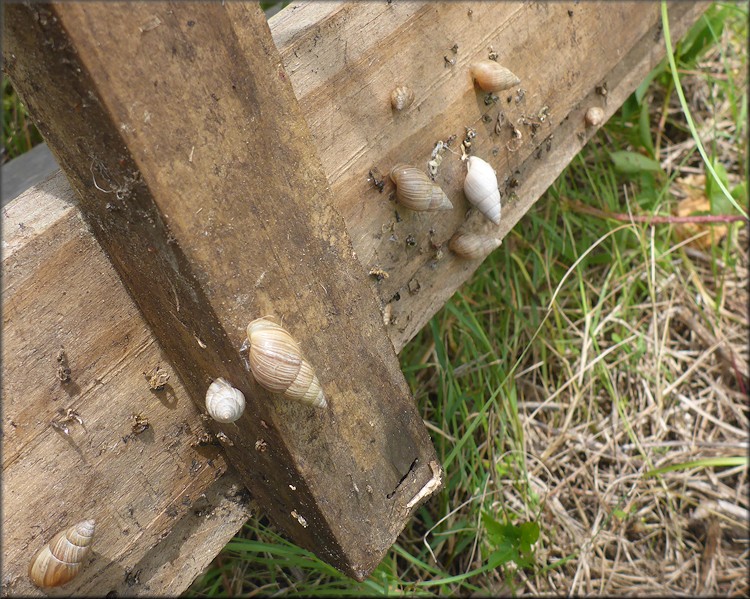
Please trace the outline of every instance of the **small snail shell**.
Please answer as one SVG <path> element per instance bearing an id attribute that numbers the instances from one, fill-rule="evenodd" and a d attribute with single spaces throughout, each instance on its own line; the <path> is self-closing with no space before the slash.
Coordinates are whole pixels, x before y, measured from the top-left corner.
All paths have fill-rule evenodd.
<path id="1" fill-rule="evenodd" d="M 71 580 L 79 573 L 84 559 L 90 548 L 95 529 L 95 520 L 85 520 L 58 533 L 36 555 L 29 566 L 29 576 L 34 584 L 39 587 L 53 587 L 65 584 Z"/>
<path id="2" fill-rule="evenodd" d="M 481 89 L 485 91 L 492 92 L 504 90 L 519 84 L 522 81 L 508 69 L 491 60 L 485 60 L 470 65 L 470 71 L 472 76 Z"/>
<path id="3" fill-rule="evenodd" d="M 468 173 L 464 182 L 464 192 L 467 200 L 496 225 L 500 223 L 501 212 L 500 197 L 497 180 L 495 172 L 487 162 L 475 156 L 469 156 L 467 164 Z"/>
<path id="4" fill-rule="evenodd" d="M 452 204 L 440 187 L 431 181 L 425 173 L 411 165 L 398 164 L 390 171 L 390 177 L 396 186 L 396 195 L 399 202 L 406 207 L 416 211 L 425 211 L 448 210 L 453 208 Z"/>
<path id="5" fill-rule="evenodd" d="M 501 245 L 502 241 L 494 237 L 458 232 L 449 241 L 449 247 L 454 253 L 463 258 L 469 259 L 484 258 L 495 249 Z"/>
<path id="6" fill-rule="evenodd" d="M 408 107 L 413 103 L 415 96 L 413 91 L 408 86 L 398 86 L 391 92 L 391 104 L 394 110 L 400 111 Z"/>
<path id="7" fill-rule="evenodd" d="M 260 318 L 251 322 L 247 328 L 247 336 L 249 344 L 249 364 L 254 377 L 259 384 L 270 391 L 282 393 L 287 398 L 322 408 L 328 406 L 319 382 L 310 364 L 304 357 L 299 346 L 287 331 L 275 322 L 267 318 Z"/>
<path id="8" fill-rule="evenodd" d="M 206 393 L 206 407 L 209 414 L 214 420 L 223 423 L 230 423 L 239 419 L 245 408 L 245 398 L 242 392 L 232 386 L 229 382 L 222 378 L 217 378 L 211 384 Z"/>
<path id="9" fill-rule="evenodd" d="M 601 125 L 604 121 L 604 112 L 602 108 L 598 107 L 590 107 L 587 111 L 585 115 L 585 121 L 588 126 L 595 127 Z"/>

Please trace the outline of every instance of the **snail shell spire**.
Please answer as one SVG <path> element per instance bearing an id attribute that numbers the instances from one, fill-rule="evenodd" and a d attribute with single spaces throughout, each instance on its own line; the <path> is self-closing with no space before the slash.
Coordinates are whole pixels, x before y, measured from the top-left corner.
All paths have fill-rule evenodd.
<path id="1" fill-rule="evenodd" d="M 469 156 L 467 163 L 467 173 L 464 183 L 464 192 L 467 200 L 496 225 L 500 223 L 501 213 L 500 194 L 495 172 L 487 162 L 477 156 Z"/>
<path id="2" fill-rule="evenodd" d="M 299 346 L 286 330 L 269 318 L 260 318 L 251 322 L 247 328 L 247 337 L 249 345 L 248 358 L 251 371 L 257 382 L 269 391 L 283 394 L 286 398 L 323 408 L 328 405 L 320 384 L 310 363 L 305 359 Z"/>
<path id="3" fill-rule="evenodd" d="M 35 585 L 42 588 L 59 586 L 70 581 L 79 573 L 84 560 L 90 549 L 95 530 L 95 520 L 91 519 L 80 522 L 58 533 L 36 554 L 29 567 L 29 576 Z"/>
<path id="4" fill-rule="evenodd" d="M 390 176 L 396 186 L 396 196 L 400 204 L 415 211 L 426 211 L 449 210 L 453 208 L 452 204 L 440 187 L 436 184 L 422 171 L 410 165 L 398 164 L 391 169 Z"/>

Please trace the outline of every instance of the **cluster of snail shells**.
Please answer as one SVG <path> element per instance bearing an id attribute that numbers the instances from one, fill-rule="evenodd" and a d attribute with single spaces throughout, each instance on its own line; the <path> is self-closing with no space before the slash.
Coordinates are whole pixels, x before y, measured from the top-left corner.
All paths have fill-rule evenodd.
<path id="1" fill-rule="evenodd" d="M 396 187 L 396 198 L 401 205 L 416 211 L 428 211 L 451 210 L 453 205 L 440 187 L 436 184 L 422 171 L 413 166 L 404 164 L 398 164 L 390 171 L 390 176 Z"/>
<path id="2" fill-rule="evenodd" d="M 272 319 L 265 317 L 254 320 L 247 326 L 248 352 L 249 365 L 254 378 L 263 388 L 275 393 L 280 393 L 286 398 L 324 409 L 328 405 L 322 389 L 311 365 L 303 355 L 300 347 L 288 332 Z"/>
<path id="3" fill-rule="evenodd" d="M 223 423 L 232 423 L 239 419 L 244 411 L 246 404 L 244 394 L 239 390 L 235 388 L 225 379 L 220 377 L 214 380 L 209 387 L 206 393 L 206 407 L 209 414 L 214 420 Z"/>
<path id="4" fill-rule="evenodd" d="M 84 560 L 90 549 L 95 530 L 95 519 L 80 522 L 56 534 L 34 557 L 29 567 L 29 577 L 36 586 L 41 588 L 61 586 L 71 580 L 80 572 Z"/>

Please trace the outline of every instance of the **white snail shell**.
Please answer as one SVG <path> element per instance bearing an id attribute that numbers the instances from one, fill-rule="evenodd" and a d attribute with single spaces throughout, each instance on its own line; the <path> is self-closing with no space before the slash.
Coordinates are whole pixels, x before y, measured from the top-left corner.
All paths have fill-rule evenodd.
<path id="1" fill-rule="evenodd" d="M 209 414 L 214 420 L 223 423 L 230 423 L 238 420 L 244 411 L 245 407 L 245 398 L 242 392 L 232 386 L 229 382 L 222 378 L 217 378 L 211 384 L 206 393 L 206 407 Z"/>
<path id="2" fill-rule="evenodd" d="M 398 86 L 391 92 L 391 104 L 394 110 L 400 111 L 408 107 L 413 103 L 415 96 L 413 91 L 408 86 Z"/>
<path id="3" fill-rule="evenodd" d="M 494 237 L 469 233 L 456 232 L 450 240 L 448 245 L 451 250 L 460 257 L 470 259 L 484 258 L 495 249 L 501 245 L 502 240 Z"/>
<path id="4" fill-rule="evenodd" d="M 595 127 L 601 125 L 604 121 L 604 112 L 602 108 L 598 107 L 590 107 L 587 111 L 585 115 L 585 121 L 588 126 Z"/>
<path id="5" fill-rule="evenodd" d="M 470 67 L 471 75 L 482 90 L 489 92 L 501 91 L 520 84 L 521 80 L 509 70 L 494 61 L 488 60 L 473 63 Z"/>
<path id="6" fill-rule="evenodd" d="M 477 156 L 469 156 L 467 163 L 467 173 L 464 183 L 464 192 L 467 200 L 496 225 L 500 223 L 501 213 L 500 194 L 495 172 L 487 162 Z"/>
<path id="7" fill-rule="evenodd" d="M 430 180 L 425 173 L 413 166 L 402 164 L 398 164 L 391 169 L 390 176 L 396 186 L 396 195 L 399 202 L 406 207 L 416 211 L 425 211 L 448 210 L 453 208 L 452 204 L 440 187 Z"/>
<path id="8" fill-rule="evenodd" d="M 79 573 L 84 559 L 89 551 L 95 529 L 95 520 L 84 520 L 58 533 L 36 554 L 29 567 L 29 576 L 34 584 L 38 587 L 53 587 L 65 584 L 71 580 Z"/>
<path id="9" fill-rule="evenodd" d="M 281 393 L 287 398 L 325 409 L 327 403 L 323 391 L 310 363 L 305 359 L 299 346 L 289 333 L 278 324 L 269 318 L 260 318 L 251 322 L 247 328 L 247 337 L 249 344 L 248 358 L 251 371 L 257 382 L 269 391 Z"/>

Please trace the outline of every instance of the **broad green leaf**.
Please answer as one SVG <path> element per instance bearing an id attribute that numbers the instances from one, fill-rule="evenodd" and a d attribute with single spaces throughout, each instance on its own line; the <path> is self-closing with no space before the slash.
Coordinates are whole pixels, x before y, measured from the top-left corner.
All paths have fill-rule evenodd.
<path id="1" fill-rule="evenodd" d="M 608 153 L 614 165 L 616 171 L 626 174 L 632 174 L 642 172 L 655 172 L 660 170 L 660 164 L 652 159 L 637 153 L 628 151 L 618 151 Z"/>

